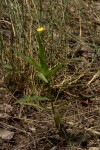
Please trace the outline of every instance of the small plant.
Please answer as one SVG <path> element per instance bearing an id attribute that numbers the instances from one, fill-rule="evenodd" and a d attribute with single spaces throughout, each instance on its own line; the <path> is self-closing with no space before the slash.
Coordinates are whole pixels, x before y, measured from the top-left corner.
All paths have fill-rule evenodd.
<path id="1" fill-rule="evenodd" d="M 23 59 L 35 68 L 39 77 L 46 85 L 48 89 L 48 98 L 46 97 L 36 96 L 38 95 L 32 96 L 28 96 L 16 101 L 16 103 L 20 103 L 26 105 L 33 106 L 43 110 L 44 108 L 32 102 L 33 100 L 44 101 L 49 101 L 51 104 L 51 106 L 53 114 L 54 121 L 57 129 L 58 129 L 59 133 L 59 135 L 63 136 L 66 140 L 67 139 L 66 136 L 67 136 L 65 131 L 61 123 L 61 117 L 60 115 L 54 106 L 54 99 L 52 99 L 51 88 L 51 80 L 54 75 L 59 71 L 66 62 L 66 61 L 63 62 L 58 64 L 52 68 L 49 67 L 46 61 L 46 57 L 44 44 L 43 39 L 43 33 L 45 29 L 42 27 L 37 29 L 37 38 L 38 46 L 37 53 L 39 62 L 38 62 L 33 58 L 29 58 L 29 57 L 24 55 L 21 53 L 19 53 L 20 57 Z"/>

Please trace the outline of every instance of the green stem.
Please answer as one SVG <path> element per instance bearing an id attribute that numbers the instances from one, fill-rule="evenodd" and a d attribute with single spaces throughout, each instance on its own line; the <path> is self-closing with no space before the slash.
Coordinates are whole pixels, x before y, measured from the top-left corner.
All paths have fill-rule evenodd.
<path id="1" fill-rule="evenodd" d="M 55 115 L 55 110 L 53 102 L 51 95 L 52 94 L 51 91 L 50 82 L 49 80 L 48 86 L 47 84 L 49 92 L 49 96 L 51 100 L 51 106 L 54 117 Z"/>
<path id="2" fill-rule="evenodd" d="M 53 114 L 55 117 L 55 109 L 54 108 L 53 101 L 51 101 L 51 105 Z"/>

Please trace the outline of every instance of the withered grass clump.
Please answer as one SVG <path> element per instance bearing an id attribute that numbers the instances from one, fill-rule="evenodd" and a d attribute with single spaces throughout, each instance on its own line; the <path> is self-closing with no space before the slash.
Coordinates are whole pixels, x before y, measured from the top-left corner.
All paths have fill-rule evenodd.
<path id="1" fill-rule="evenodd" d="M 62 91 L 66 89 L 73 89 L 74 86 L 77 92 L 77 88 L 82 89 L 86 89 L 88 83 L 92 78 L 98 71 L 96 64 L 96 62 L 99 58 L 100 54 L 100 26 L 99 28 L 100 22 L 99 18 L 100 16 L 99 9 L 100 11 L 100 6 L 98 1 L 83 1 L 78 0 L 70 1 L 57 1 L 59 0 L 51 1 L 43 1 L 39 0 L 37 1 L 33 0 L 29 1 L 15 1 L 5 0 L 0 3 L 1 7 L 0 14 L 0 44 L 2 63 L 1 61 L 3 73 L 6 82 L 10 90 L 14 92 L 18 90 L 23 91 L 25 95 L 32 93 L 32 92 L 40 95 L 43 94 L 43 86 L 39 78 L 37 77 L 36 70 L 26 62 L 19 57 L 18 53 L 22 53 L 27 56 L 36 58 L 38 60 L 36 53 L 37 53 L 37 46 L 38 44 L 36 38 L 36 29 L 41 26 L 45 27 L 44 41 L 46 53 L 47 60 L 48 65 L 52 67 L 57 64 L 67 59 L 72 58 L 81 58 L 81 63 L 80 61 L 70 62 L 65 65 L 52 79 L 52 88 Z"/>
<path id="2" fill-rule="evenodd" d="M 14 94 L 12 94 L 15 98 L 19 98 L 17 93 L 21 93 L 20 100 L 16 101 L 19 103 L 35 107 L 40 110 L 45 111 L 49 114 L 52 112 L 55 125 L 58 130 L 60 137 L 65 139 L 67 141 L 71 138 L 64 126 L 62 120 L 65 116 L 65 113 L 63 109 L 65 105 L 78 99 L 80 95 L 85 96 L 87 95 L 86 89 L 90 89 L 90 86 L 97 80 L 100 75 L 98 60 L 100 60 L 100 12 L 100 3 L 97 1 L 71 0 L 64 1 L 66 0 L 50 0 L 46 1 L 38 0 L 23 1 L 19 0 L 5 0 L 0 3 L 1 7 L 0 14 L 0 41 L 2 74 L 4 78 L 6 84 L 9 89 Z M 91 97 L 91 93 L 88 93 L 90 97 Z M 42 31 L 44 33 L 40 36 Z M 66 99 L 69 101 L 64 101 Z"/>

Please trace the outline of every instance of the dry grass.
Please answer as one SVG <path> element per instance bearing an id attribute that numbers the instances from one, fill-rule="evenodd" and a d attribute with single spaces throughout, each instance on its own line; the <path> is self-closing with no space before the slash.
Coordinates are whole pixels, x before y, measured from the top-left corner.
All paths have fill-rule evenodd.
<path id="1" fill-rule="evenodd" d="M 17 1 L 6 1 L 2 2 L 1 17 L 0 21 L 1 31 L 1 36 L 2 64 L 10 65 L 5 67 L 7 77 L 7 81 L 11 82 L 10 79 L 14 82 L 19 81 L 15 84 L 20 87 L 25 86 L 23 90 L 30 86 L 31 89 L 34 84 L 35 78 L 35 73 L 32 67 L 31 67 L 26 63 L 20 59 L 16 52 L 21 52 L 32 57 L 37 57 L 35 56 L 37 46 L 36 37 L 35 33 L 38 26 L 44 26 L 46 30 L 44 37 L 47 55 L 48 60 L 48 64 L 52 66 L 68 58 L 77 57 L 83 57 L 82 64 L 80 67 L 77 66 L 78 62 L 73 63 L 68 65 L 73 66 L 70 70 L 65 66 L 56 77 L 56 81 L 52 84 L 61 84 L 62 81 L 68 79 L 67 83 L 72 84 L 74 79 L 76 83 L 82 76 L 84 76 L 86 71 L 90 70 L 92 65 L 93 61 L 96 61 L 96 58 L 99 53 L 100 49 L 99 44 L 99 22 L 100 24 L 99 15 L 99 3 L 95 1 L 91 3 L 82 1 L 50 1 L 51 2 L 43 1 L 45 2 L 39 1 L 33 1 L 33 0 L 29 2 L 27 1 L 20 2 L 22 1 L 15 2 Z M 73 72 L 71 76 L 69 72 Z M 78 78 L 75 77 L 78 75 Z M 22 83 L 22 85 L 19 84 Z M 31 85 L 32 82 L 32 87 Z"/>
<path id="2" fill-rule="evenodd" d="M 92 117 L 92 118 L 96 118 L 94 114 L 92 116 L 92 111 L 95 111 L 95 107 L 91 110 L 83 110 L 82 108 L 78 108 L 77 99 L 80 93 L 87 95 L 95 95 L 96 99 L 98 99 L 99 92 L 100 88 L 100 83 L 99 79 L 100 75 L 100 38 L 100 5 L 99 1 L 79 0 L 69 1 L 71 0 L 51 0 L 47 1 L 37 0 L 29 0 L 31 1 L 23 0 L 24 1 L 18 0 L 5 0 L 0 3 L 0 41 L 2 74 L 4 78 L 6 84 L 14 96 L 16 95 L 16 91 L 19 92 L 24 93 L 24 95 L 32 94 L 43 95 L 48 95 L 47 90 L 36 75 L 36 70 L 18 56 L 18 52 L 20 52 L 31 57 L 33 57 L 37 60 L 38 59 L 36 53 L 37 48 L 36 33 L 36 29 L 41 26 L 45 27 L 44 40 L 45 45 L 48 64 L 52 67 L 66 59 L 75 58 L 80 58 L 80 60 L 68 62 L 54 77 L 52 80 L 52 92 L 55 99 L 55 106 L 64 116 L 62 121 L 66 123 L 69 122 L 74 121 L 76 130 L 83 125 L 82 121 L 85 121 Z M 59 104 L 65 99 L 68 100 L 66 103 L 59 108 Z M 48 106 L 49 109 L 49 103 Z"/>

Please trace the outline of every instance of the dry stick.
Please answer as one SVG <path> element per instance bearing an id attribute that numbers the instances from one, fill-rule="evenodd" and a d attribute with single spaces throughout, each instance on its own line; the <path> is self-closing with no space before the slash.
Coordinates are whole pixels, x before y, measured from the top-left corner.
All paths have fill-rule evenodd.
<path id="1" fill-rule="evenodd" d="M 77 82 L 77 81 L 85 75 L 86 72 L 87 74 L 87 71 L 83 72 L 82 74 L 77 77 L 78 78 L 68 83 L 68 85 L 70 85 Z M 55 87 L 61 87 L 65 84 L 67 84 L 65 83 L 69 80 L 68 79 L 64 79 L 59 85 L 55 85 Z"/>
<path id="2" fill-rule="evenodd" d="M 84 130 L 91 133 L 95 135 L 100 136 L 100 132 L 96 131 L 91 128 L 86 128 L 85 126 Z"/>
<path id="3" fill-rule="evenodd" d="M 89 86 L 91 83 L 99 77 L 100 77 L 100 71 L 98 71 L 88 83 L 87 85 Z"/>
<path id="4" fill-rule="evenodd" d="M 100 132 L 96 131 L 91 128 L 88 128 L 84 127 L 83 130 L 85 130 L 87 132 L 91 133 L 95 135 L 100 136 Z M 66 122 L 71 126 L 73 126 L 76 125 L 72 122 Z"/>

